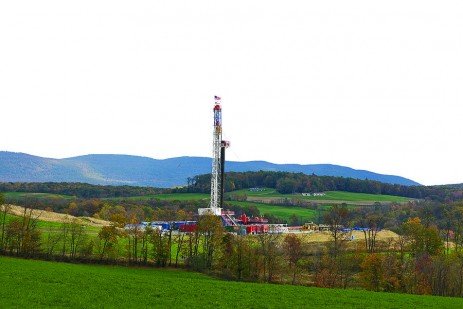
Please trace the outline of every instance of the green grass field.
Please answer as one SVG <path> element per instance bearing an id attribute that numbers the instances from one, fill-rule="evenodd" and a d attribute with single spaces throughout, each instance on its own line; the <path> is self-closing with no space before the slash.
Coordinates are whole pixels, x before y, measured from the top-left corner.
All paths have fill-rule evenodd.
<path id="1" fill-rule="evenodd" d="M 406 202 L 410 200 L 409 198 L 396 196 L 347 192 L 339 191 L 331 191 L 325 192 L 325 196 L 305 197 L 300 194 L 280 194 L 275 189 L 265 188 L 264 191 L 253 192 L 246 189 L 229 192 L 228 195 L 239 194 L 245 194 L 249 197 L 276 198 L 297 198 L 307 200 L 322 201 L 326 200 L 331 201 L 360 202 Z M 146 200 L 155 198 L 165 200 L 195 200 L 208 199 L 211 195 L 200 193 L 176 193 L 174 194 L 161 194 L 120 198 L 109 198 L 116 200 L 125 199 Z M 75 197 L 67 195 L 63 195 L 43 193 L 6 192 L 4 193 L 6 198 L 39 198 L 37 199 L 49 198 L 74 199 Z"/>
<path id="2" fill-rule="evenodd" d="M 293 214 L 305 222 L 311 221 L 315 221 L 319 215 L 317 211 L 313 209 L 309 209 L 295 206 L 289 206 L 271 205 L 262 203 L 250 202 L 228 201 L 225 203 L 236 205 L 245 208 L 249 207 L 254 206 L 258 209 L 261 215 L 270 214 L 288 221 Z M 320 215 L 323 216 L 324 211 L 321 211 Z M 330 207 L 320 207 L 326 209 Z"/>
<path id="3" fill-rule="evenodd" d="M 37 227 L 42 230 L 51 229 L 57 229 L 61 227 L 63 223 L 55 222 L 48 221 L 38 220 L 37 223 Z M 13 215 L 7 214 L 6 219 L 7 223 L 8 222 L 15 219 L 21 219 L 21 217 Z"/>
<path id="4" fill-rule="evenodd" d="M 303 196 L 300 194 L 284 194 L 278 193 L 275 189 L 265 188 L 263 189 L 265 190 L 254 192 L 247 189 L 239 190 L 228 193 L 231 194 L 245 194 L 249 197 L 276 198 L 295 198 L 307 200 L 320 201 L 360 202 L 406 202 L 410 200 L 410 198 L 396 196 L 375 194 L 357 193 L 348 192 L 340 191 L 326 191 L 324 196 Z"/>
<path id="5" fill-rule="evenodd" d="M 55 198 L 58 199 L 66 199 L 71 200 L 76 198 L 74 197 L 75 196 L 44 193 L 39 193 L 19 192 L 4 192 L 5 198 L 14 199 L 34 198 L 41 199 L 46 199 L 50 198 L 51 199 Z"/>
<path id="6" fill-rule="evenodd" d="M 116 198 L 108 198 L 108 200 L 143 200 L 156 199 L 172 201 L 175 200 L 184 201 L 195 200 L 208 199 L 210 198 L 210 194 L 195 193 L 175 193 L 173 194 L 160 194 L 141 196 L 126 197 Z"/>
<path id="7" fill-rule="evenodd" d="M 28 260 L 0 257 L 0 275 L 1 281 L 0 296 L 2 308 L 32 308 L 55 307 L 84 308 L 113 308 L 230 308 L 234 307 L 245 308 L 412 308 L 463 308 L 463 299 L 387 293 L 378 293 L 360 290 L 327 289 L 285 285 L 234 282 L 218 280 L 202 274 L 180 270 L 117 267 L 113 266 L 87 265 Z"/>

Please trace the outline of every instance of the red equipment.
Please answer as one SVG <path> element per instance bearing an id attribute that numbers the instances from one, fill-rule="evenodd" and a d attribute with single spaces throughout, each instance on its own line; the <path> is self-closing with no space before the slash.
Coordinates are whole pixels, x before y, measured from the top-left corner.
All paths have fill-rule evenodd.
<path id="1" fill-rule="evenodd" d="M 179 226 L 179 231 L 182 232 L 195 232 L 197 228 L 197 224 L 195 223 L 193 224 L 184 224 Z"/>

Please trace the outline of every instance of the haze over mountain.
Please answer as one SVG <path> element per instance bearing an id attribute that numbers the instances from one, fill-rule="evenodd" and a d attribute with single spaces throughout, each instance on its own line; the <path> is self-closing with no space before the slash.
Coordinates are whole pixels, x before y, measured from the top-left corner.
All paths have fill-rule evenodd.
<path id="1" fill-rule="evenodd" d="M 192 177 L 196 175 L 210 173 L 211 167 L 211 159 L 204 157 L 179 157 L 159 160 L 145 157 L 125 155 L 101 154 L 93 154 L 62 159 L 45 158 L 22 153 L 7 152 L 3 151 L 0 155 L 0 181 L 7 182 L 81 182 L 105 185 L 129 185 L 163 187 L 169 187 L 185 185 L 188 177 Z M 414 181 L 403 177 L 391 175 L 385 175 L 363 170 L 357 170 L 347 167 L 328 164 L 313 164 L 309 165 L 289 164 L 276 164 L 264 161 L 256 161 L 240 162 L 228 161 L 226 165 L 226 171 L 242 172 L 247 171 L 276 171 L 297 172 L 320 175 L 350 177 L 360 179 L 369 179 L 387 183 L 407 185 L 419 185 Z"/>

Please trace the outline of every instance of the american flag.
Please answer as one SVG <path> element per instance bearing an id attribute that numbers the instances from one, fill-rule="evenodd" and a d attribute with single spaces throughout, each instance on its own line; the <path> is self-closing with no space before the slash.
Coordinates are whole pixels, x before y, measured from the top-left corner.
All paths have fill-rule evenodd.
<path id="1" fill-rule="evenodd" d="M 214 98 L 216 101 L 221 100 L 221 97 L 217 96 L 214 96 Z"/>

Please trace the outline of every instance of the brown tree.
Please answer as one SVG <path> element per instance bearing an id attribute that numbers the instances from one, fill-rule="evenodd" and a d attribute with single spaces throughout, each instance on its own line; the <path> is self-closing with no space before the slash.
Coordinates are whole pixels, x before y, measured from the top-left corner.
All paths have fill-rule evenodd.
<path id="1" fill-rule="evenodd" d="M 382 290 L 382 288 L 384 281 L 384 277 L 383 260 L 380 254 L 368 254 L 363 261 L 361 265 L 361 270 L 360 277 L 363 285 L 366 289 L 371 290 L 378 291 Z"/>
<path id="2" fill-rule="evenodd" d="M 341 243 L 345 241 L 347 233 L 344 228 L 347 223 L 349 213 L 346 205 L 344 204 L 340 206 L 335 205 L 331 208 L 329 212 L 325 215 L 324 220 L 325 224 L 329 225 L 329 230 L 332 237 L 333 243 L 332 253 L 335 258 L 338 254 L 341 246 Z"/>
<path id="3" fill-rule="evenodd" d="M 296 280 L 296 276 L 299 270 L 298 263 L 303 256 L 302 242 L 300 238 L 294 234 L 287 234 L 284 239 L 283 246 L 286 259 L 287 259 L 289 268 L 292 272 L 292 284 L 295 284 Z"/>
<path id="4" fill-rule="evenodd" d="M 266 282 L 273 282 L 279 265 L 279 257 L 281 252 L 279 246 L 278 240 L 280 235 L 276 234 L 259 234 L 257 236 L 259 247 L 259 252 L 263 259 L 262 268 L 263 277 Z"/>
<path id="5" fill-rule="evenodd" d="M 102 245 L 100 247 L 100 260 L 102 260 L 105 256 L 109 258 L 111 251 L 114 249 L 118 242 L 119 232 L 116 226 L 112 225 L 108 226 L 103 226 L 98 235 L 99 239 L 102 241 Z"/>
<path id="6" fill-rule="evenodd" d="M 202 253 L 204 261 L 204 265 L 207 269 L 211 269 L 213 265 L 214 261 L 214 255 L 220 247 L 220 246 L 224 232 L 223 226 L 220 217 L 212 215 L 205 215 L 200 217 L 198 221 L 198 231 L 202 238 Z"/>

